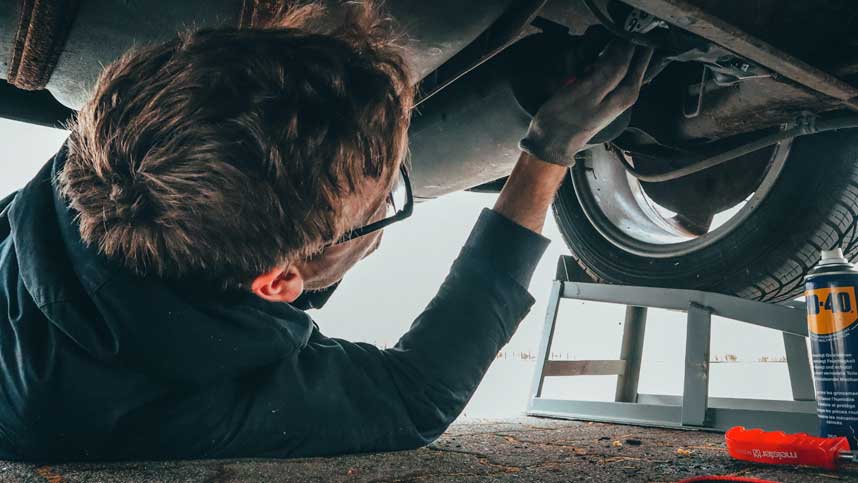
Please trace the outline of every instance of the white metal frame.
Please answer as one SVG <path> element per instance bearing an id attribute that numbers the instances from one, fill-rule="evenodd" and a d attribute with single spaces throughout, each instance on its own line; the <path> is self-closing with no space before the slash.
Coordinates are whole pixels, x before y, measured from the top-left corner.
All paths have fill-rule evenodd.
<path id="1" fill-rule="evenodd" d="M 559 260 L 558 279 L 552 287 L 527 415 L 659 426 L 703 429 L 723 431 L 737 425 L 774 430 L 815 433 L 818 427 L 815 396 L 806 342 L 807 333 L 806 314 L 803 304 L 769 304 L 726 295 L 692 290 L 583 283 L 569 279 L 583 277 L 581 273 L 567 274 L 565 268 L 575 264 L 564 257 Z M 710 336 L 712 314 L 782 332 L 793 397 L 792 401 L 708 397 Z M 561 361 L 549 359 L 561 299 L 587 300 L 627 305 L 620 359 L 603 361 Z M 648 306 L 687 312 L 687 326 L 683 396 L 638 394 L 638 387 Z M 549 399 L 541 396 L 546 376 L 618 375 L 615 402 Z"/>

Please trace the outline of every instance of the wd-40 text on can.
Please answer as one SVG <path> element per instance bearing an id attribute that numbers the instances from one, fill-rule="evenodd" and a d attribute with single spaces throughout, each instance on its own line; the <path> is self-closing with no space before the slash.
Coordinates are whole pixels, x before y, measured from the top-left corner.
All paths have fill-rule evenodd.
<path id="1" fill-rule="evenodd" d="M 822 251 L 821 260 L 805 277 L 806 289 L 805 293 L 817 400 L 817 410 L 820 423 L 820 435 L 824 437 L 843 436 L 848 438 L 852 448 L 858 448 L 858 366 L 856 359 L 858 355 L 858 310 L 855 297 L 858 290 L 858 270 L 844 258 L 841 248 Z"/>

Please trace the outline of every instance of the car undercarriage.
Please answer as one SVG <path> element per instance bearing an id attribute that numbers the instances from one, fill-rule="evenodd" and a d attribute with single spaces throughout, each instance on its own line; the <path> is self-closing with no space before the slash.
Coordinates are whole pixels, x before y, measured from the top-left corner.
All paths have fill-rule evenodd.
<path id="1" fill-rule="evenodd" d="M 535 111 L 568 73 L 558 67 L 572 50 L 585 60 L 611 39 L 621 38 L 656 50 L 639 102 L 606 131 L 595 147 L 581 153 L 555 203 L 555 216 L 574 258 L 594 281 L 706 289 L 767 301 L 790 299 L 801 290 L 803 277 L 822 249 L 841 247 L 850 259 L 858 255 L 858 133 L 858 62 L 858 10 L 851 1 L 702 0 L 482 0 L 469 2 L 390 0 L 384 5 L 404 31 L 411 66 L 420 84 L 410 132 L 410 166 L 416 197 L 426 200 L 460 190 L 498 192 L 519 155 L 518 143 Z M 56 2 L 47 10 L 33 2 L 0 1 L 0 54 L 9 60 L 0 69 L 0 116 L 55 127 L 73 116 L 103 66 L 137 43 L 162 40 L 189 26 L 252 25 L 253 9 L 275 2 L 245 2 L 240 10 L 233 2 Z M 329 10 L 336 13 L 338 2 L 330 0 Z"/>

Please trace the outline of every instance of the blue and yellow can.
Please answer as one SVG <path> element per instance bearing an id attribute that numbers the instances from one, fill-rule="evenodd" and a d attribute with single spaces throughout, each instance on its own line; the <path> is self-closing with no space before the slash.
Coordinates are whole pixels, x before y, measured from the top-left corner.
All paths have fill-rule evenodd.
<path id="1" fill-rule="evenodd" d="M 848 438 L 852 448 L 858 448 L 858 348 L 858 304 L 855 299 L 858 288 L 858 269 L 846 260 L 840 248 L 822 251 L 820 262 L 805 277 L 806 286 L 805 295 L 807 308 L 809 336 L 811 343 L 812 359 L 821 437 L 843 436 Z"/>

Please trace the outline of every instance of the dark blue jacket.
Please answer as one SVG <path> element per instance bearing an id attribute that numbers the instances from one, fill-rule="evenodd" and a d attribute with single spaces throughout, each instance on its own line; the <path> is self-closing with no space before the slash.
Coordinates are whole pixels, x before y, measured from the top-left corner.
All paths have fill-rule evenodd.
<path id="1" fill-rule="evenodd" d="M 285 457 L 403 449 L 421 446 L 437 438 L 460 413 L 500 348 L 506 343 L 534 301 L 524 288 L 548 241 L 486 209 L 438 293 L 394 348 L 382 350 L 370 345 L 325 337 L 307 314 L 288 304 L 269 303 L 246 292 L 195 291 L 193 280 L 177 285 L 153 278 L 137 278 L 81 243 L 72 211 L 57 194 L 55 178 L 65 159 L 63 148 L 25 188 L 0 202 L 0 458 L 20 460 L 86 460 L 272 456 Z"/>

